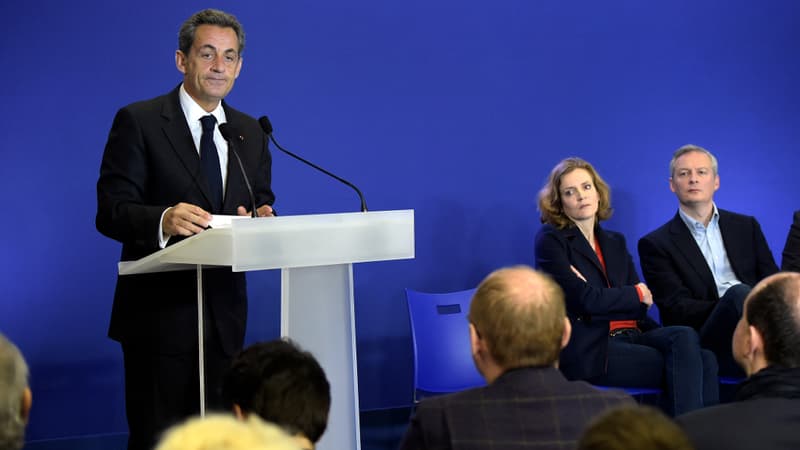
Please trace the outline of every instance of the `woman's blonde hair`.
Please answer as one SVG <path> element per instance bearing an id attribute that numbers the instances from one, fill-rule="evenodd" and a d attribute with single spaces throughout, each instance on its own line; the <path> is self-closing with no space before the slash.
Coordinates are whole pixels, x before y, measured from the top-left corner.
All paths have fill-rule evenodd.
<path id="1" fill-rule="evenodd" d="M 210 414 L 203 418 L 199 417 L 192 418 L 168 430 L 155 450 L 301 450 L 296 440 L 276 425 L 262 421 L 254 415 L 250 415 L 246 420 L 237 420 L 233 415 L 221 414 Z"/>
<path id="2" fill-rule="evenodd" d="M 559 162 L 551 171 L 545 184 L 538 193 L 538 206 L 541 222 L 549 224 L 561 230 L 572 224 L 571 220 L 564 212 L 561 197 L 560 185 L 563 176 L 577 169 L 584 169 L 590 174 L 599 198 L 597 217 L 598 222 L 609 218 L 613 211 L 610 206 L 610 188 L 590 163 L 578 157 L 569 157 Z"/>

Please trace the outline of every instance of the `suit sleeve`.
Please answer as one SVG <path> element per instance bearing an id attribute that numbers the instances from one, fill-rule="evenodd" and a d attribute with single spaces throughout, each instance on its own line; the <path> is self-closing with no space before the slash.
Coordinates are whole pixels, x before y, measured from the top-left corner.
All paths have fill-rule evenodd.
<path id="1" fill-rule="evenodd" d="M 679 276 L 679 271 L 672 267 L 673 260 L 665 249 L 649 237 L 645 236 L 638 241 L 638 251 L 643 275 L 663 315 L 669 316 L 668 323 L 679 325 L 686 325 L 698 328 L 702 325 L 714 306 L 714 302 L 706 301 L 701 301 L 692 297 L 691 292 Z"/>
<path id="2" fill-rule="evenodd" d="M 97 203 L 96 226 L 101 233 L 118 241 L 154 251 L 158 249 L 157 234 L 161 215 L 168 205 L 147 205 L 144 194 L 148 181 L 148 162 L 144 139 L 141 127 L 132 113 L 128 109 L 122 108 L 115 117 L 104 152 L 97 184 Z"/>
<path id="3" fill-rule="evenodd" d="M 793 222 L 788 233 L 782 254 L 781 270 L 788 271 L 795 271 L 800 272 L 800 211 L 796 211 L 793 218 Z"/>
<path id="4" fill-rule="evenodd" d="M 449 448 L 450 443 L 446 432 L 447 426 L 444 417 L 442 408 L 438 407 L 431 407 L 432 399 L 421 402 L 411 420 L 399 447 L 400 450 L 419 450 Z"/>
<path id="5" fill-rule="evenodd" d="M 568 310 L 571 314 L 579 316 L 588 316 L 601 320 L 623 320 L 640 318 L 641 308 L 638 294 L 634 286 L 612 287 L 603 287 L 601 283 L 594 281 L 591 273 L 581 273 L 587 278 L 588 282 L 581 280 L 570 268 L 577 263 L 570 260 L 571 251 L 565 239 L 559 235 L 557 231 L 550 227 L 543 227 L 537 235 L 535 243 L 535 251 L 536 267 L 551 275 L 564 291 Z"/>
<path id="6" fill-rule="evenodd" d="M 755 281 L 754 284 L 766 277 L 778 272 L 779 270 L 775 262 L 774 258 L 759 224 L 757 220 L 753 218 L 753 223 L 757 269 L 758 273 L 758 280 Z"/>

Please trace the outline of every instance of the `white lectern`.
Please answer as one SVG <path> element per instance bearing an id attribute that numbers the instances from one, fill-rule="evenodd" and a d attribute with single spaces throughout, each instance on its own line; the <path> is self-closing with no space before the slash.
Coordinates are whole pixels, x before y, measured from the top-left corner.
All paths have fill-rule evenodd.
<path id="1" fill-rule="evenodd" d="M 332 403 L 327 430 L 316 447 L 321 450 L 339 450 L 360 449 L 359 417 L 352 263 L 414 258 L 414 217 L 413 210 L 276 217 L 233 220 L 230 227 L 211 229 L 136 261 L 119 263 L 120 275 L 194 269 L 198 272 L 198 333 L 202 343 L 202 266 L 230 266 L 235 272 L 281 268 L 281 335 L 290 337 L 316 356 L 325 371 L 331 385 Z M 204 412 L 203 364 L 201 362 L 201 411 Z M 200 345 L 200 362 L 204 359 Z"/>

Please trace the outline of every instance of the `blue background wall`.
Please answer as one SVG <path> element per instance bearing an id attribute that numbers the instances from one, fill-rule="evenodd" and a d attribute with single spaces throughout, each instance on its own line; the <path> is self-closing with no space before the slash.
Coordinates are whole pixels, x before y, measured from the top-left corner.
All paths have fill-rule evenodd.
<path id="1" fill-rule="evenodd" d="M 612 187 L 616 213 L 607 226 L 624 232 L 634 253 L 636 239 L 673 216 L 677 204 L 667 185 L 667 163 L 674 148 L 691 141 L 713 150 L 722 162 L 719 205 L 758 217 L 778 261 L 793 209 L 800 208 L 795 184 L 800 110 L 800 3 L 793 1 L 606 1 L 457 0 L 384 2 L 366 0 L 238 2 L 232 5 L 191 1 L 69 2 L 32 0 L 1 3 L 5 32 L 2 48 L 0 189 L 5 217 L 0 223 L 0 329 L 18 343 L 30 362 L 35 399 L 30 439 L 125 431 L 120 350 L 105 336 L 120 245 L 94 231 L 95 183 L 103 147 L 113 115 L 121 105 L 167 92 L 181 80 L 173 60 L 178 26 L 190 13 L 207 6 L 227 8 L 241 19 L 247 32 L 244 67 L 228 102 L 255 116 L 269 113 L 281 143 L 361 186 L 372 210 L 409 209 L 416 210 L 416 260 L 359 265 L 355 270 L 361 408 L 367 409 L 409 404 L 412 368 L 409 329 L 402 288 L 443 291 L 473 287 L 494 267 L 533 261 L 532 238 L 538 226 L 534 197 L 550 168 L 563 157 L 579 154 L 594 163 Z M 282 215 L 355 211 L 359 205 L 353 193 L 281 154 L 274 154 L 274 187 Z M 278 337 L 278 273 L 250 274 L 251 312 L 247 341 Z"/>

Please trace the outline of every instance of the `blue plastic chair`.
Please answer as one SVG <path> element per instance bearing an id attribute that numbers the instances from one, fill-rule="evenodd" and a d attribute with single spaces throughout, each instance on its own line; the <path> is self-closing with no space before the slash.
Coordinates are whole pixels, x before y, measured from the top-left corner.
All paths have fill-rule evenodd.
<path id="1" fill-rule="evenodd" d="M 426 293 L 405 289 L 409 313 L 414 354 L 414 390 L 413 399 L 416 404 L 422 397 L 454 392 L 485 385 L 485 381 L 475 367 L 472 359 L 467 314 L 475 289 L 439 294 Z"/>
<path id="2" fill-rule="evenodd" d="M 743 377 L 742 377 L 719 376 L 719 383 L 722 385 L 737 385 L 744 381 L 747 378 Z"/>

